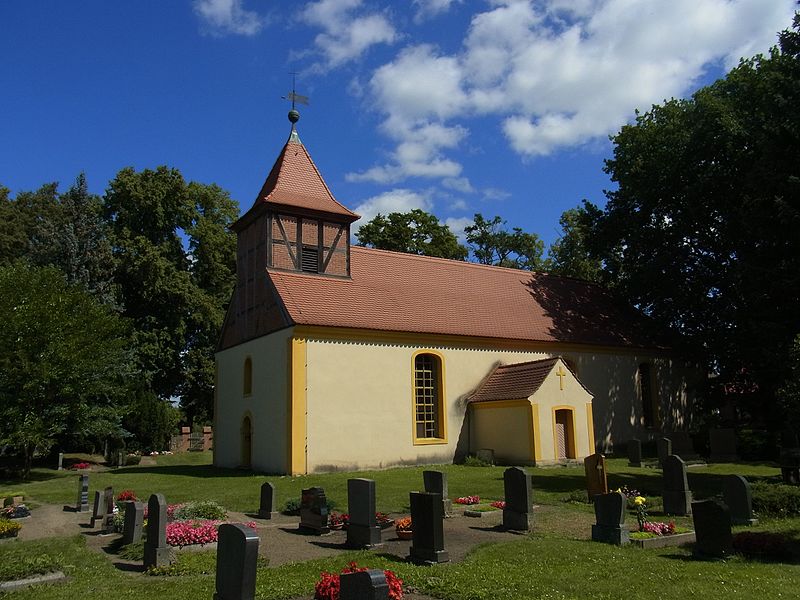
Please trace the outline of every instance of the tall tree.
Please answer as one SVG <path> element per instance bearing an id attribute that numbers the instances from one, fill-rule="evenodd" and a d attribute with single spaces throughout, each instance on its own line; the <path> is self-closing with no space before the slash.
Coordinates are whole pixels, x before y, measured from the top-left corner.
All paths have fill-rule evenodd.
<path id="1" fill-rule="evenodd" d="M 58 436 L 67 432 L 122 437 L 117 403 L 128 385 L 131 364 L 125 323 L 110 307 L 103 305 L 78 286 L 69 285 L 60 271 L 53 267 L 36 267 L 20 261 L 0 268 L 0 444 L 8 444 L 23 454 L 25 475 L 29 472 L 34 453 L 47 451 Z M 98 419 L 103 421 L 104 431 L 98 431 Z"/>
<path id="2" fill-rule="evenodd" d="M 548 254 L 551 264 L 550 269 L 552 273 L 596 282 L 600 280 L 602 267 L 601 261 L 591 256 L 588 247 L 588 240 L 592 234 L 592 228 L 594 223 L 601 211 L 594 205 L 584 200 L 582 206 L 566 210 L 559 219 L 562 231 L 561 236 L 551 244 Z"/>
<path id="3" fill-rule="evenodd" d="M 386 216 L 379 214 L 366 224 L 362 225 L 356 233 L 359 245 L 400 252 L 459 260 L 465 260 L 467 256 L 467 249 L 459 243 L 456 237 L 446 224 L 441 224 L 436 216 L 419 209 L 413 209 L 406 213 L 394 212 Z"/>
<path id="4" fill-rule="evenodd" d="M 721 383 L 744 379 L 749 388 L 759 390 L 758 402 L 750 408 L 757 418 L 770 416 L 777 421 L 778 413 L 764 414 L 774 403 L 776 389 L 788 373 L 786 357 L 794 337 L 800 329 L 800 161 L 800 56 L 797 41 L 800 22 L 796 17 L 793 31 L 783 33 L 780 48 L 741 63 L 724 78 L 699 91 L 690 100 L 671 100 L 637 116 L 635 124 L 624 127 L 614 139 L 614 156 L 606 162 L 606 171 L 620 188 L 607 194 L 608 203 L 591 240 L 595 256 L 604 260 L 608 284 L 651 316 L 683 333 L 697 347 L 704 348 L 707 363 L 719 371 Z"/>
<path id="5" fill-rule="evenodd" d="M 544 244 L 535 233 L 525 233 L 520 227 L 514 227 L 510 231 L 506 229 L 506 222 L 497 215 L 490 220 L 485 219 L 480 213 L 475 213 L 473 224 L 465 227 L 466 239 L 471 248 L 476 261 L 483 264 L 531 270 L 543 270 L 548 264 L 543 260 Z"/>

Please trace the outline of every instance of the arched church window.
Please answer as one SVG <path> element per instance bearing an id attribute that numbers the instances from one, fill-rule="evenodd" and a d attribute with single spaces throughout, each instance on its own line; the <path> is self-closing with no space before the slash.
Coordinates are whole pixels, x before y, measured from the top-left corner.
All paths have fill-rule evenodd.
<path id="1" fill-rule="evenodd" d="M 436 442 L 445 442 L 445 437 L 443 380 L 442 371 L 442 358 L 432 353 L 419 353 L 414 358 L 414 374 L 415 442 L 419 443 Z"/>
<path id="2" fill-rule="evenodd" d="M 656 427 L 657 415 L 657 396 L 653 379 L 652 366 L 648 363 L 641 363 L 638 368 L 638 388 L 640 405 L 642 410 L 642 417 L 643 425 L 648 428 L 652 428 Z"/>
<path id="3" fill-rule="evenodd" d="M 252 361 L 250 357 L 247 357 L 244 362 L 243 375 L 243 396 L 250 396 L 252 393 Z"/>

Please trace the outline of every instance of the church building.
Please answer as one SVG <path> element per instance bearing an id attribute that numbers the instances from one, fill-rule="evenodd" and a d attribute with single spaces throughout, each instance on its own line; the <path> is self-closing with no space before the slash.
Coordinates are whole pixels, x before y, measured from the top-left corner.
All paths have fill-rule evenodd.
<path id="1" fill-rule="evenodd" d="M 252 207 L 232 227 L 237 235 L 237 280 L 216 353 L 217 378 L 214 417 L 214 464 L 221 467 L 243 467 L 266 473 L 294 474 L 453 462 L 479 450 L 492 451 L 498 464 L 545 465 L 579 459 L 635 437 L 651 440 L 658 432 L 686 428 L 696 371 L 649 332 L 646 321 L 634 310 L 616 303 L 602 287 L 573 278 L 351 246 L 351 225 L 360 217 L 335 199 L 294 128 L 299 114 L 291 111 L 292 130 Z"/>

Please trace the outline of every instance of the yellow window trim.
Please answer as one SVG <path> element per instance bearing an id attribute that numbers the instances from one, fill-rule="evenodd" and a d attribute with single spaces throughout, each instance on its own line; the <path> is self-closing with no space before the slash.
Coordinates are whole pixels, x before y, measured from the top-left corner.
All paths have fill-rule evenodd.
<path id="1" fill-rule="evenodd" d="M 592 454 L 596 453 L 595 446 L 594 428 L 593 421 L 593 406 L 591 402 L 586 403 L 587 424 L 589 444 L 589 453 Z"/>
<path id="2" fill-rule="evenodd" d="M 531 409 L 533 433 L 534 449 L 533 455 L 535 461 L 542 461 L 541 438 L 541 433 L 539 411 L 539 403 L 531 403 Z"/>
<path id="3" fill-rule="evenodd" d="M 568 405 L 559 405 L 551 407 L 552 428 L 553 438 L 553 451 L 555 460 L 559 460 L 558 453 L 558 446 L 556 422 L 556 411 L 561 410 L 568 410 L 570 413 L 572 428 L 572 434 L 568 440 L 574 459 L 578 457 L 577 448 L 576 431 L 577 433 L 576 424 L 575 410 L 574 406 Z"/>
<path id="4" fill-rule="evenodd" d="M 306 339 L 294 336 L 288 339 L 289 360 L 287 361 L 289 370 L 288 379 L 287 434 L 287 473 L 291 475 L 307 474 L 307 435 L 306 426 L 307 404 L 307 383 L 306 379 L 307 359 Z"/>
<path id="5" fill-rule="evenodd" d="M 448 443 L 447 431 L 446 388 L 446 370 L 444 357 L 442 353 L 438 351 L 429 349 L 422 349 L 413 353 L 411 357 L 411 414 L 412 436 L 413 445 L 444 445 Z M 431 438 L 418 438 L 416 434 L 416 383 L 415 379 L 416 363 L 416 357 L 421 354 L 429 354 L 437 357 L 440 371 L 439 376 L 440 377 L 438 393 L 438 418 L 441 430 L 443 434 L 441 437 Z"/>

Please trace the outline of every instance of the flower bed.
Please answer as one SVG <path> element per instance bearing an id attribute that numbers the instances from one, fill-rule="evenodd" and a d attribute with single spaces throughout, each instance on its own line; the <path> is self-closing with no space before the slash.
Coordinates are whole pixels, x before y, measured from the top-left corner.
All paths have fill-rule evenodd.
<path id="1" fill-rule="evenodd" d="M 320 573 L 320 579 L 315 586 L 314 600 L 338 600 L 340 588 L 340 574 L 325 572 Z M 403 596 L 402 585 L 402 580 L 398 578 L 396 574 L 389 570 L 384 570 L 384 574 L 389 587 L 388 597 L 392 600 L 402 600 Z M 360 567 L 354 562 L 352 562 L 342 570 L 342 574 L 366 571 L 368 567 Z"/>
<path id="2" fill-rule="evenodd" d="M 87 462 L 80 462 L 78 463 L 74 463 L 70 468 L 70 469 L 75 470 L 87 470 L 91 468 L 91 464 Z"/>
<path id="3" fill-rule="evenodd" d="M 166 524 L 166 540 L 168 545 L 181 547 L 193 545 L 202 545 L 216 542 L 218 538 L 218 527 L 223 522 L 210 520 L 191 520 L 187 521 L 174 521 Z M 245 525 L 255 530 L 257 526 L 255 522 L 247 522 Z"/>
<path id="4" fill-rule="evenodd" d="M 472 505 L 480 503 L 480 497 L 476 495 L 471 495 L 467 496 L 461 497 L 455 499 L 454 502 L 458 504 L 467 505 Z"/>
<path id="5" fill-rule="evenodd" d="M 30 516 L 30 510 L 23 504 L 19 504 L 17 505 L 13 505 L 0 509 L 0 518 L 12 519 L 16 519 L 23 518 Z"/>
<path id="6" fill-rule="evenodd" d="M 7 519 L 0 519 L 0 539 L 7 538 L 16 537 L 22 526 L 20 524 Z"/>

